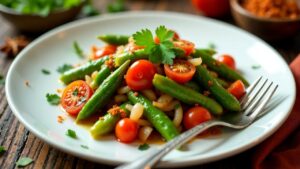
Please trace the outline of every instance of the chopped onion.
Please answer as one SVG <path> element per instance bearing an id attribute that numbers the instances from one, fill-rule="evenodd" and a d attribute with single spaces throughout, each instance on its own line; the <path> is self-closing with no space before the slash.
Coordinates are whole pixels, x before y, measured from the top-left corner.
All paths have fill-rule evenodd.
<path id="1" fill-rule="evenodd" d="M 201 65 L 202 61 L 202 59 L 200 57 L 198 58 L 189 59 L 188 61 L 195 66 L 197 66 Z"/>

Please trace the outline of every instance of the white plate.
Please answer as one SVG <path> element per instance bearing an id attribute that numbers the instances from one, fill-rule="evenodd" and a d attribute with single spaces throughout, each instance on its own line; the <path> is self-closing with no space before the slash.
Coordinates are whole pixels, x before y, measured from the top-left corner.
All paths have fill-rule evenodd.
<path id="1" fill-rule="evenodd" d="M 155 29 L 158 25 L 164 25 L 179 32 L 180 36 L 196 43 L 197 47 L 207 47 L 209 43 L 214 43 L 220 53 L 231 53 L 236 59 L 237 65 L 250 82 L 262 75 L 279 84 L 279 89 L 276 96 L 280 103 L 267 115 L 243 131 L 224 130 L 222 135 L 197 140 L 191 143 L 189 151 L 182 152 L 175 150 L 163 159 L 161 166 L 166 167 L 176 167 L 194 165 L 218 160 L 236 154 L 252 147 L 271 135 L 284 121 L 287 117 L 295 100 L 295 86 L 293 77 L 288 66 L 277 52 L 264 42 L 250 34 L 233 26 L 217 21 L 197 16 L 174 13 L 158 12 L 131 12 L 119 14 L 102 16 L 78 21 L 65 25 L 47 33 L 34 41 L 24 50 L 20 53 L 11 66 L 7 76 L 6 93 L 9 104 L 17 118 L 32 132 L 38 137 L 53 146 L 61 150 L 80 157 L 97 162 L 116 165 L 122 162 L 127 162 L 142 156 L 149 151 L 156 149 L 159 145 L 152 145 L 148 151 L 138 151 L 137 144 L 131 145 L 119 143 L 113 139 L 97 140 L 92 139 L 85 128 L 75 125 L 70 117 L 62 124 L 57 123 L 57 116 L 63 114 L 59 107 L 49 105 L 45 97 L 46 93 L 55 93 L 57 88 L 61 88 L 62 84 L 58 82 L 59 75 L 56 71 L 57 67 L 65 63 L 75 64 L 81 61 L 75 54 L 72 47 L 73 41 L 77 40 L 84 50 L 88 50 L 92 44 L 103 45 L 96 37 L 100 34 L 110 33 L 121 34 L 131 34 L 143 28 Z M 75 140 L 64 135 L 67 129 L 72 129 L 76 131 L 79 138 Z M 43 68 L 51 71 L 51 75 L 45 75 L 40 72 Z M 261 65 L 259 69 L 253 70 L 252 65 Z M 26 87 L 23 82 L 29 80 L 30 87 Z M 85 149 L 80 146 L 87 145 L 90 149 Z"/>

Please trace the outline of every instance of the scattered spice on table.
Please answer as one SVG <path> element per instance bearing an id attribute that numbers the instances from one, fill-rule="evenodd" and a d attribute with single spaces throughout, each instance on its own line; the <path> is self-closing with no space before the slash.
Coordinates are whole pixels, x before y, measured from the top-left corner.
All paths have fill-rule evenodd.
<path id="1" fill-rule="evenodd" d="M 296 0 L 245 0 L 243 4 L 242 5 L 245 9 L 254 14 L 261 17 L 274 18 L 287 18 L 294 19 L 300 16 L 300 9 L 298 8 Z"/>
<path id="2" fill-rule="evenodd" d="M 29 40 L 23 36 L 19 36 L 14 38 L 8 37 L 6 38 L 4 44 L 2 45 L 0 45 L 0 51 L 4 53 L 8 56 L 15 56 L 24 48 L 29 44 Z"/>

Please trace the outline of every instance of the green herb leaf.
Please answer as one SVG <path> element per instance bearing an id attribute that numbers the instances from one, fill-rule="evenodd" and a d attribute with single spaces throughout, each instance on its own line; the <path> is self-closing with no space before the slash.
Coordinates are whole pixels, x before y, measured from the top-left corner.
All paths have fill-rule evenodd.
<path id="1" fill-rule="evenodd" d="M 45 69 L 43 69 L 41 70 L 43 74 L 48 75 L 51 73 L 51 72 Z"/>
<path id="2" fill-rule="evenodd" d="M 60 99 L 62 99 L 56 94 L 51 94 L 47 93 L 46 96 L 48 103 L 52 105 L 58 105 L 60 103 Z"/>
<path id="3" fill-rule="evenodd" d="M 76 139 L 77 137 L 76 132 L 74 130 L 68 129 L 66 133 L 66 135 L 72 138 Z"/>
<path id="4" fill-rule="evenodd" d="M 74 41 L 73 44 L 74 49 L 76 53 L 80 58 L 84 58 L 85 57 L 83 51 L 77 42 L 78 41 Z"/>
<path id="5" fill-rule="evenodd" d="M 252 65 L 252 69 L 258 69 L 262 67 L 259 65 Z"/>
<path id="6" fill-rule="evenodd" d="M 0 76 L 0 85 L 4 85 L 5 83 L 5 79 L 1 74 Z"/>
<path id="7" fill-rule="evenodd" d="M 135 41 L 136 45 L 143 46 L 145 47 L 145 52 L 150 55 L 149 56 L 149 60 L 154 63 L 173 64 L 173 60 L 175 57 L 175 53 L 173 49 L 174 45 L 172 41 L 171 41 L 174 34 L 174 32 L 169 30 L 164 26 L 159 26 L 156 30 L 156 36 L 159 38 L 160 42 L 159 44 L 156 44 L 153 39 L 153 36 L 150 30 L 146 29 L 144 29 L 133 34 L 133 38 Z"/>
<path id="8" fill-rule="evenodd" d="M 73 68 L 73 66 L 69 64 L 65 64 L 57 68 L 57 72 L 61 73 L 61 74 Z"/>
<path id="9" fill-rule="evenodd" d="M 171 40 L 173 38 L 174 34 L 174 33 L 173 31 L 169 31 L 165 26 L 160 26 L 155 30 L 157 31 L 155 31 L 158 38 L 159 38 L 160 42 L 167 41 Z"/>
<path id="10" fill-rule="evenodd" d="M 4 153 L 6 151 L 4 147 L 2 146 L 0 146 L 0 155 Z"/>
<path id="11" fill-rule="evenodd" d="M 81 147 L 85 149 L 89 149 L 89 147 L 85 145 L 81 145 Z"/>
<path id="12" fill-rule="evenodd" d="M 72 95 L 74 96 L 78 96 L 79 90 L 78 92 L 78 88 L 77 88 L 73 91 Z"/>
<path id="13" fill-rule="evenodd" d="M 144 143 L 145 144 L 139 145 L 138 149 L 142 151 L 148 150 L 150 147 L 148 144 Z"/>
<path id="14" fill-rule="evenodd" d="M 115 0 L 115 1 L 109 4 L 108 3 L 107 10 L 108 12 L 113 13 L 119 12 L 126 11 L 126 7 L 124 1 L 125 0 Z"/>
<path id="15" fill-rule="evenodd" d="M 17 167 L 24 167 L 32 163 L 33 161 L 31 158 L 27 157 L 21 157 L 17 162 L 17 164 L 16 162 Z"/>

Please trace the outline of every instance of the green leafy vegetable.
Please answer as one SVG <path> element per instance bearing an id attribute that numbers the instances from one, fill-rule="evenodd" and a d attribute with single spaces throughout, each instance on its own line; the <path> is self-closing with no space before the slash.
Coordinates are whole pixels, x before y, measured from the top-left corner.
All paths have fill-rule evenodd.
<path id="1" fill-rule="evenodd" d="M 81 147 L 85 149 L 89 149 L 89 147 L 85 145 L 81 145 Z"/>
<path id="2" fill-rule="evenodd" d="M 0 76 L 0 85 L 4 85 L 5 83 L 5 79 L 1 74 Z"/>
<path id="3" fill-rule="evenodd" d="M 6 151 L 4 147 L 2 146 L 0 146 L 0 155 L 4 153 Z"/>
<path id="4" fill-rule="evenodd" d="M 53 11 L 58 10 L 64 9 L 65 10 L 69 9 L 73 7 L 78 6 L 82 3 L 82 0 L 0 0 L 0 4 L 2 4 L 18 12 L 25 14 L 33 14 L 42 16 L 46 16 Z"/>
<path id="5" fill-rule="evenodd" d="M 139 145 L 138 149 L 142 151 L 147 150 L 151 147 L 147 144 L 145 143 L 141 145 Z"/>
<path id="6" fill-rule="evenodd" d="M 85 57 L 83 51 L 77 42 L 78 41 L 74 41 L 73 44 L 74 49 L 76 53 L 80 58 L 84 58 Z"/>
<path id="7" fill-rule="evenodd" d="M 115 1 L 109 4 L 108 3 L 107 10 L 108 12 L 113 13 L 119 12 L 126 11 L 126 7 L 124 1 L 125 0 L 115 0 Z"/>
<path id="8" fill-rule="evenodd" d="M 48 103 L 52 105 L 58 105 L 60 103 L 60 99 L 62 99 L 56 94 L 51 94 L 47 93 L 46 96 Z"/>
<path id="9" fill-rule="evenodd" d="M 155 31 L 160 43 L 155 43 L 153 39 L 153 36 L 150 30 L 146 29 L 137 32 L 133 35 L 136 45 L 143 46 L 145 47 L 145 50 L 148 55 L 149 53 L 149 60 L 154 63 L 173 64 L 173 59 L 175 58 L 175 54 L 173 50 L 172 49 L 174 46 L 172 40 L 171 42 L 173 35 L 174 37 L 174 32 L 169 30 L 164 26 L 159 26 Z"/>
<path id="10" fill-rule="evenodd" d="M 27 157 L 21 157 L 16 163 L 17 167 L 25 167 L 33 162 L 33 160 L 31 158 Z"/>
<path id="11" fill-rule="evenodd" d="M 68 129 L 66 133 L 66 135 L 72 138 L 76 139 L 77 137 L 76 132 L 74 130 Z"/>
<path id="12" fill-rule="evenodd" d="M 252 69 L 258 69 L 262 67 L 259 65 L 252 65 Z"/>
<path id="13" fill-rule="evenodd" d="M 57 68 L 57 72 L 61 73 L 61 74 L 73 68 L 73 66 L 69 64 L 65 64 Z"/>
<path id="14" fill-rule="evenodd" d="M 50 71 L 45 69 L 43 69 L 41 70 L 43 74 L 48 75 L 50 74 Z"/>

